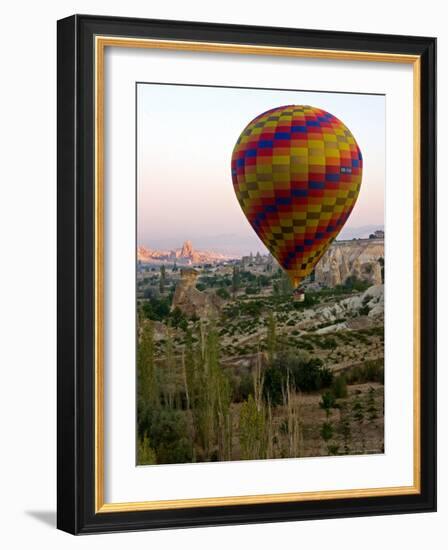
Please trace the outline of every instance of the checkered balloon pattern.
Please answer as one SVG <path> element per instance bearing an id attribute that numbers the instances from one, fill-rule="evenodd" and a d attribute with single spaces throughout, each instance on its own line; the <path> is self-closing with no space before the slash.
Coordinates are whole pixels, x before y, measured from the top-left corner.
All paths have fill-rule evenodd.
<path id="1" fill-rule="evenodd" d="M 350 130 L 337 118 L 324 110 L 304 105 L 288 105 L 272 109 L 258 116 L 248 124 L 239 137 L 232 154 L 231 168 L 234 189 L 242 209 L 256 233 L 287 273 L 295 288 L 310 273 L 345 224 L 358 197 L 362 178 L 362 154 Z"/>

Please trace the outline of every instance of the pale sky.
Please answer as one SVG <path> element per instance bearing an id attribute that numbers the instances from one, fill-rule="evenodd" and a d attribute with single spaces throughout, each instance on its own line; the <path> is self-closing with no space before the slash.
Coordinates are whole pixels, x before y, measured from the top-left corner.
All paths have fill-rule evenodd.
<path id="1" fill-rule="evenodd" d="M 179 248 L 184 240 L 190 239 L 196 248 L 235 254 L 246 254 L 250 251 L 267 252 L 242 212 L 233 189 L 230 166 L 232 150 L 242 130 L 255 117 L 268 109 L 289 104 L 306 104 L 326 110 L 340 119 L 352 132 L 363 154 L 363 179 L 357 203 L 338 238 L 351 237 L 355 229 L 384 225 L 385 143 L 385 96 L 316 92 L 308 92 L 148 84 L 137 84 L 137 244 L 153 248 Z"/>

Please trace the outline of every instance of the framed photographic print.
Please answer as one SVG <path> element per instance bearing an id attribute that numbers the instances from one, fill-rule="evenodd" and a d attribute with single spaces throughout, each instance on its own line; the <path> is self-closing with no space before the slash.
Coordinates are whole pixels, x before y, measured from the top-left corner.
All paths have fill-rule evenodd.
<path id="1" fill-rule="evenodd" d="M 128 530 L 278 521 L 431 511 L 436 508 L 435 125 L 435 39 L 427 38 L 74 15 L 58 22 L 58 527 L 73 534 Z"/>

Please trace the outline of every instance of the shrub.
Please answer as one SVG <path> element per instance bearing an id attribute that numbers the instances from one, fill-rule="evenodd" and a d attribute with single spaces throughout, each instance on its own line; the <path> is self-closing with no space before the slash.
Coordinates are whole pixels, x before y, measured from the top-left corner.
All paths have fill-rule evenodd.
<path id="1" fill-rule="evenodd" d="M 158 321 L 162 321 L 168 317 L 170 312 L 170 303 L 169 299 L 165 298 L 152 298 L 149 300 L 144 302 L 142 307 L 142 311 L 145 318 L 152 320 Z"/>
<path id="2" fill-rule="evenodd" d="M 242 458 L 245 459 L 258 459 L 266 457 L 266 421 L 264 411 L 259 409 L 252 395 L 250 395 L 248 399 L 242 406 L 240 411 L 239 428 L 239 436 Z"/>
<path id="3" fill-rule="evenodd" d="M 146 434 L 156 455 L 158 464 L 183 463 L 192 462 L 192 447 L 191 440 L 188 436 L 188 428 L 184 414 L 180 411 L 168 409 L 160 409 L 148 408 L 144 411 L 140 411 L 138 415 L 139 423 L 139 433 Z"/>
<path id="4" fill-rule="evenodd" d="M 137 463 L 140 465 L 144 465 L 157 464 L 157 459 L 156 454 L 154 450 L 150 445 L 149 439 L 146 433 L 143 437 L 138 439 L 137 454 Z"/>
<path id="5" fill-rule="evenodd" d="M 239 301 L 235 303 L 228 304 L 228 306 L 223 310 L 225 319 L 233 319 L 240 316 L 247 316 L 253 318 L 258 318 L 263 310 L 264 305 L 263 301 L 254 299 L 255 300 Z"/>
<path id="6" fill-rule="evenodd" d="M 306 355 L 290 353 L 279 354 L 274 360 L 271 366 L 264 370 L 264 395 L 266 399 L 270 398 L 272 405 L 279 405 L 282 401 L 282 390 L 286 386 L 288 374 L 295 389 L 305 392 L 317 391 L 330 386 L 333 380 L 333 375 L 329 369 L 322 366 L 322 361 L 317 358 L 311 358 Z"/>
<path id="7" fill-rule="evenodd" d="M 310 341 L 303 339 L 299 341 L 299 346 L 303 349 L 308 351 L 312 351 L 314 350 L 314 346 L 313 345 Z"/>
<path id="8" fill-rule="evenodd" d="M 340 446 L 336 444 L 328 444 L 328 451 L 329 455 L 338 455 Z"/>
<path id="9" fill-rule="evenodd" d="M 363 305 L 359 310 L 359 314 L 362 316 L 368 316 L 369 313 L 371 309 L 369 306 L 370 305 Z"/>
<path id="10" fill-rule="evenodd" d="M 186 331 L 188 327 L 188 323 L 187 319 L 185 315 L 180 309 L 181 308 L 177 307 L 170 313 L 170 316 L 171 326 L 175 328 L 180 328 L 185 331 Z"/>
<path id="11" fill-rule="evenodd" d="M 332 424 L 328 422 L 324 422 L 322 425 L 320 433 L 321 436 L 324 441 L 327 442 L 333 437 L 334 431 Z"/>
<path id="12" fill-rule="evenodd" d="M 240 376 L 236 376 L 232 377 L 231 381 L 232 387 L 233 401 L 237 403 L 246 401 L 250 394 L 253 394 L 253 380 L 251 374 L 248 372 L 243 372 Z"/>
<path id="13" fill-rule="evenodd" d="M 322 362 L 319 358 L 314 358 L 305 363 L 300 363 L 295 366 L 292 371 L 296 387 L 302 391 L 307 392 L 316 391 L 322 388 Z"/>
<path id="14" fill-rule="evenodd" d="M 282 393 L 286 377 L 286 373 L 283 373 L 279 368 L 274 366 L 266 369 L 264 373 L 264 379 L 263 392 L 265 399 L 270 401 L 272 405 L 276 406 L 283 402 L 283 395 Z"/>
<path id="15" fill-rule="evenodd" d="M 264 275 L 260 275 L 258 278 L 259 285 L 263 287 L 265 287 L 270 286 L 271 282 L 271 280 L 268 276 Z"/>
<path id="16" fill-rule="evenodd" d="M 246 295 L 252 295 L 259 294 L 260 290 L 259 287 L 255 286 L 247 286 L 245 290 Z"/>
<path id="17" fill-rule="evenodd" d="M 223 287 L 220 287 L 216 292 L 216 293 L 220 298 L 225 299 L 225 300 L 230 299 L 230 295 L 227 289 Z"/>
<path id="18" fill-rule="evenodd" d="M 322 367 L 320 372 L 321 384 L 321 388 L 326 388 L 331 386 L 333 382 L 334 376 L 332 372 L 329 368 L 325 367 Z"/>
<path id="19" fill-rule="evenodd" d="M 325 410 L 327 417 L 331 414 L 331 409 L 335 407 L 336 403 L 335 395 L 331 392 L 327 391 L 322 395 L 319 405 L 321 409 Z"/>
<path id="20" fill-rule="evenodd" d="M 336 399 L 342 398 L 346 398 L 348 393 L 347 390 L 347 382 L 345 376 L 341 374 L 334 379 L 332 386 L 332 391 Z"/>
<path id="21" fill-rule="evenodd" d="M 335 339 L 336 338 L 329 337 L 328 338 L 324 338 L 320 340 L 318 340 L 318 345 L 323 349 L 334 349 L 337 347 L 337 343 Z"/>
<path id="22" fill-rule="evenodd" d="M 355 276 L 349 276 L 346 280 L 342 286 L 345 290 L 351 290 L 349 291 L 355 290 L 359 292 L 363 292 L 370 286 L 368 282 L 360 280 Z"/>
<path id="23" fill-rule="evenodd" d="M 384 385 L 384 365 L 382 361 L 366 361 L 364 365 L 352 368 L 348 373 L 346 378 L 347 384 L 352 384 L 372 382 L 376 382 Z"/>

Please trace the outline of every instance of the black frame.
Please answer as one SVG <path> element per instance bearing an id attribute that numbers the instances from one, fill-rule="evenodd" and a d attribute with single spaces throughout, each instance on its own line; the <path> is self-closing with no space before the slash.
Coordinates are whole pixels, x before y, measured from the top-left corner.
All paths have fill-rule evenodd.
<path id="1" fill-rule="evenodd" d="M 58 273 L 58 416 L 57 527 L 72 534 L 166 528 L 253 523 L 436 511 L 436 152 L 436 38 L 261 27 L 78 15 L 58 21 Z M 97 34 L 114 36 L 198 41 L 419 55 L 421 59 L 421 364 L 421 493 L 412 495 L 352 498 L 316 501 L 238 505 L 150 511 L 115 512 L 95 514 L 94 509 L 94 168 L 94 69 L 93 40 Z"/>

